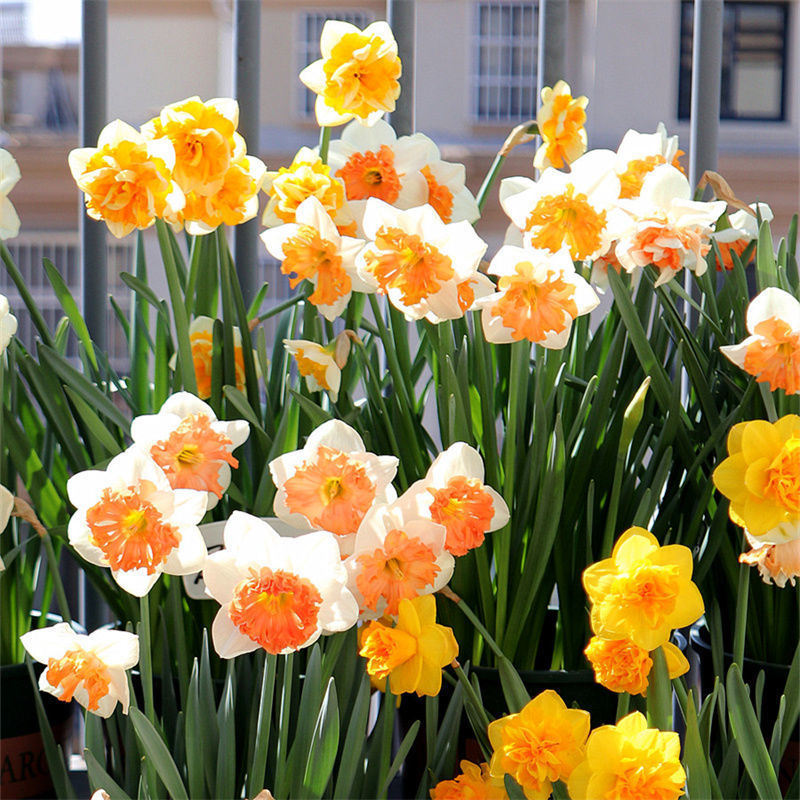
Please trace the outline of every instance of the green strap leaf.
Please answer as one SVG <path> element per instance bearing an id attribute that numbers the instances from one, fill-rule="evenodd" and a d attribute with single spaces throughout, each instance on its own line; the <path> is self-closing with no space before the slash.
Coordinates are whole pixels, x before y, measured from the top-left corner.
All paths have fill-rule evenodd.
<path id="1" fill-rule="evenodd" d="M 162 782 L 173 800 L 188 800 L 188 795 L 177 768 L 166 745 L 155 727 L 139 709 L 131 707 L 128 711 L 137 737 L 143 749 L 146 758 L 150 760 Z"/>

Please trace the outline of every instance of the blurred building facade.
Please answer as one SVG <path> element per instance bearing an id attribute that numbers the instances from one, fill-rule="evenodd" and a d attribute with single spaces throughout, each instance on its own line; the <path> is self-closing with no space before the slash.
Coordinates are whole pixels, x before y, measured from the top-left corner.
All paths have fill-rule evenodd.
<path id="1" fill-rule="evenodd" d="M 448 160 L 465 162 L 470 186 L 477 189 L 492 158 L 512 126 L 535 115 L 538 9 L 536 0 L 416 0 L 416 127 L 436 140 Z M 800 205 L 800 0 L 726 0 L 724 10 L 723 72 L 718 167 L 741 200 L 769 202 L 776 214 L 773 232 L 782 235 Z M 575 93 L 588 95 L 588 146 L 615 148 L 628 128 L 650 133 L 663 121 L 670 134 L 679 134 L 682 148 L 688 151 L 692 16 L 690 0 L 569 0 L 565 77 Z M 77 145 L 78 85 L 78 41 L 45 47 L 29 38 L 31 4 L 22 0 L 0 1 L 3 87 L 0 144 L 16 156 L 24 177 L 10 196 L 22 219 L 24 238 L 41 231 L 75 233 L 81 203 L 67 168 L 67 152 Z M 120 118 L 138 127 L 165 105 L 195 94 L 204 99 L 232 95 L 232 0 L 108 0 L 108 119 Z M 385 16 L 385 3 L 372 1 L 328 2 L 300 0 L 262 0 L 260 141 L 247 143 L 273 170 L 288 164 L 298 147 L 317 143 L 312 98 L 297 78 L 299 70 L 318 56 L 319 33 L 327 17 L 345 19 L 361 27 Z M 501 239 L 506 220 L 493 197 L 477 229 L 493 244 Z M 532 174 L 532 145 L 518 148 L 503 174 Z"/>

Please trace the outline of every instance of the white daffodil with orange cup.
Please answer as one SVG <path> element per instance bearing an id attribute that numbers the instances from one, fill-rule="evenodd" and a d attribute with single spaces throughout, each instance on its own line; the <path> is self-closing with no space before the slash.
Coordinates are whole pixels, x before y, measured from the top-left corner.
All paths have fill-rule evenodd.
<path id="1" fill-rule="evenodd" d="M 367 451 L 359 434 L 344 422 L 332 419 L 313 430 L 302 449 L 283 454 L 270 463 L 269 468 L 277 489 L 273 510 L 278 518 L 300 530 L 324 529 L 336 535 L 342 554 L 351 554 L 356 533 L 368 511 L 375 505 L 393 501 L 396 497 L 392 482 L 397 472 L 398 458 L 394 456 L 376 455 Z"/>
<path id="2" fill-rule="evenodd" d="M 508 506 L 498 492 L 484 483 L 484 466 L 478 450 L 463 442 L 456 442 L 435 458 L 423 479 L 412 484 L 400 499 L 403 504 L 415 509 L 419 515 L 445 527 L 446 531 L 445 548 L 454 555 L 461 556 L 482 544 L 486 533 L 502 528 L 509 520 Z"/>
<path id="3" fill-rule="evenodd" d="M 288 277 L 292 290 L 303 280 L 308 280 L 314 288 L 308 299 L 326 319 L 332 321 L 344 311 L 354 291 L 369 292 L 370 286 L 359 277 L 355 262 L 356 256 L 365 244 L 364 240 L 341 235 L 328 212 L 315 195 L 310 195 L 296 209 L 295 222 L 281 225 L 265 230 L 260 236 L 269 254 L 281 261 L 281 272 Z"/>
<path id="4" fill-rule="evenodd" d="M 505 178 L 500 184 L 500 202 L 505 212 L 522 234 L 523 243 L 529 247 L 557 252 L 566 245 L 573 260 L 579 261 L 596 258 L 605 254 L 624 226 L 626 219 L 616 208 L 620 189 L 619 179 L 614 171 L 615 153 L 605 150 L 594 150 L 580 157 L 571 164 L 569 173 L 550 168 L 545 169 L 537 181 L 522 177 Z"/>
<path id="5" fill-rule="evenodd" d="M 21 641 L 26 650 L 34 660 L 48 666 L 39 677 L 39 689 L 64 702 L 74 699 L 81 705 L 100 717 L 109 718 L 119 702 L 123 714 L 127 714 L 130 700 L 127 672 L 139 662 L 139 637 L 132 633 L 118 630 L 100 629 L 89 635 L 76 633 L 68 623 L 60 623 L 50 627 L 33 630 L 21 636 Z"/>
<path id="6" fill-rule="evenodd" d="M 368 200 L 363 222 L 364 232 L 370 241 L 356 258 L 360 274 L 379 293 L 387 295 L 390 301 L 409 320 L 426 319 L 434 324 L 444 320 L 461 318 L 477 299 L 493 291 L 491 280 L 477 270 L 487 247 L 467 221 L 445 224 L 430 204 L 406 210 L 399 210 L 375 198 Z"/>
<path id="7" fill-rule="evenodd" d="M 710 248 L 710 238 L 716 221 L 726 209 L 725 201 L 704 202 L 692 200 L 692 189 L 686 176 L 673 166 L 666 164 L 657 167 L 645 176 L 638 198 L 619 201 L 619 205 L 630 215 L 632 222 L 616 244 L 616 257 L 628 273 L 652 264 L 660 271 L 655 286 L 663 285 L 686 268 L 701 276 L 707 269 L 705 257 Z"/>
<path id="8" fill-rule="evenodd" d="M 209 556 L 202 568 L 207 591 L 221 606 L 212 625 L 212 638 L 215 649 L 222 658 L 228 659 L 262 648 L 272 654 L 286 654 L 311 645 L 323 634 L 345 631 L 354 626 L 358 617 L 358 606 L 347 586 L 347 573 L 340 559 L 338 544 L 333 534 L 327 531 L 315 531 L 293 538 L 281 537 L 267 522 L 237 510 L 229 518 L 223 533 L 224 549 Z"/>
<path id="9" fill-rule="evenodd" d="M 207 510 L 214 508 L 231 482 L 231 468 L 236 468 L 239 462 L 231 453 L 248 439 L 250 428 L 249 423 L 243 420 L 226 421 L 218 420 L 212 408 L 191 393 L 179 392 L 167 399 L 157 414 L 135 417 L 131 424 L 131 437 L 134 443 L 145 451 L 163 470 L 173 489 L 191 489 L 207 492 Z"/>
<path id="10" fill-rule="evenodd" d="M 191 574 L 201 569 L 207 554 L 206 546 L 198 526 L 206 511 L 207 492 L 190 489 L 173 489 L 163 470 L 142 451 L 132 448 L 111 459 L 105 471 L 89 470 L 78 473 L 67 481 L 67 490 L 70 501 L 77 509 L 68 522 L 69 542 L 81 556 L 91 563 L 110 568 L 114 579 L 125 591 L 138 597 L 146 596 L 163 572 L 173 575 Z"/>
<path id="11" fill-rule="evenodd" d="M 525 339 L 550 349 L 563 349 L 568 342 L 573 320 L 592 311 L 599 303 L 598 296 L 586 281 L 577 273 L 572 259 L 566 247 L 554 254 L 548 251 L 504 245 L 489 265 L 489 273 L 498 276 L 497 292 L 477 301 L 475 306 L 481 309 L 483 330 L 487 341 L 502 344 Z"/>
<path id="12" fill-rule="evenodd" d="M 350 587 L 359 603 L 362 619 L 377 619 L 384 615 L 397 615 L 400 600 L 435 592 L 448 584 L 455 566 L 454 557 L 445 547 L 447 534 L 446 527 L 420 516 L 413 504 L 400 499 L 389 505 L 377 505 L 371 508 L 365 516 L 356 535 L 352 554 L 345 561 L 350 577 Z"/>

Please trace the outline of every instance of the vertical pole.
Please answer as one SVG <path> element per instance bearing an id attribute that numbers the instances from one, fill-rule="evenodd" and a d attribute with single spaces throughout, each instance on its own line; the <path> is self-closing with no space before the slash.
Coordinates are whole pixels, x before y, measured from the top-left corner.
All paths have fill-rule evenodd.
<path id="1" fill-rule="evenodd" d="M 249 151 L 259 155 L 260 125 L 259 100 L 260 90 L 260 46 L 261 24 L 261 0 L 234 0 L 234 54 L 233 58 L 234 92 L 239 105 L 239 131 L 246 141 Z M 257 217 L 234 228 L 234 252 L 236 269 L 245 303 L 249 304 L 254 298 L 258 289 L 258 243 L 259 219 Z"/>
<path id="2" fill-rule="evenodd" d="M 83 148 L 96 146 L 99 134 L 106 122 L 107 72 L 107 0 L 82 0 L 82 43 L 80 53 L 80 141 Z M 102 351 L 107 350 L 106 316 L 107 312 L 107 268 L 106 227 L 104 222 L 91 219 L 86 213 L 81 195 L 80 222 L 82 296 L 83 312 L 88 329 L 96 347 Z"/>
<path id="3" fill-rule="evenodd" d="M 718 134 L 720 110 L 723 18 L 723 0 L 695 0 L 694 7 L 690 127 L 690 184 L 695 187 L 705 170 L 717 170 Z"/>
<path id="4" fill-rule="evenodd" d="M 398 135 L 409 135 L 415 131 L 415 89 L 414 85 L 415 59 L 415 31 L 416 27 L 415 8 L 415 0 L 387 0 L 386 9 L 387 22 L 391 27 L 398 45 L 398 52 L 402 63 L 401 92 L 397 102 L 395 111 L 391 113 L 391 123 Z"/>
<path id="5" fill-rule="evenodd" d="M 558 80 L 565 79 L 566 65 L 567 0 L 539 0 L 537 79 L 539 97 L 542 90 L 546 85 L 552 87 Z"/>

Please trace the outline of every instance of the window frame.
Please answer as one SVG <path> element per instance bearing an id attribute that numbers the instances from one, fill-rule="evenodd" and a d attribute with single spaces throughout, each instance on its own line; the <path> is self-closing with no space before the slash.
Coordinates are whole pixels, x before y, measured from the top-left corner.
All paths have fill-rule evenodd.
<path id="1" fill-rule="evenodd" d="M 722 73 L 720 92 L 720 121 L 731 122 L 754 122 L 785 123 L 788 119 L 787 93 L 789 64 L 790 3 L 786 0 L 725 0 L 723 14 L 723 34 Z M 730 96 L 733 77 L 737 64 L 742 59 L 736 55 L 749 51 L 736 47 L 737 38 L 742 32 L 753 33 L 739 27 L 739 15 L 741 7 L 760 7 L 776 8 L 782 12 L 782 23 L 779 29 L 783 37 L 780 49 L 760 51 L 780 55 L 780 93 L 779 108 L 776 115 L 750 114 L 739 114 L 726 98 Z M 693 25 L 693 0 L 681 0 L 679 8 L 679 42 L 677 118 L 682 121 L 690 119 L 691 97 L 691 64 Z M 725 31 L 729 24 L 732 28 L 732 35 L 726 38 Z M 730 46 L 726 53 L 726 42 L 730 42 Z M 729 22 L 726 16 L 730 14 L 732 18 Z M 690 62 L 685 66 L 686 58 Z"/>
<path id="2" fill-rule="evenodd" d="M 473 123 L 479 125 L 503 125 L 509 123 L 520 122 L 535 117 L 538 97 L 537 93 L 538 29 L 540 5 L 538 0 L 479 0 L 473 4 L 473 13 L 471 43 L 471 55 L 470 118 Z M 500 75 L 494 76 L 481 74 L 481 47 L 494 45 L 521 46 L 527 42 L 533 53 L 532 69 L 529 75 Z M 481 33 L 481 12 L 484 7 L 490 10 L 494 7 L 503 10 L 518 7 L 525 9 L 529 8 L 532 15 L 532 32 L 529 38 L 513 33 L 507 37 L 502 34 Z M 516 114 L 508 110 L 503 113 L 502 102 L 497 102 L 497 108 L 489 112 L 481 112 L 480 90 L 506 85 L 509 89 L 520 88 L 530 88 L 531 92 L 530 106 Z M 510 92 L 507 105 L 510 104 Z"/>

